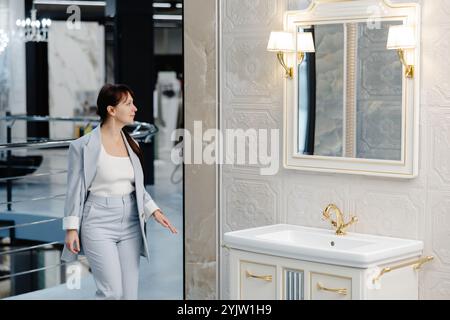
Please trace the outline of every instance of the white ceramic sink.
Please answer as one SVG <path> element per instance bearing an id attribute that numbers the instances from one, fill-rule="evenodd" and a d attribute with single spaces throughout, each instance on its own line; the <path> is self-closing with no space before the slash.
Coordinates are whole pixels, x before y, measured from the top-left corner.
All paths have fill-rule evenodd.
<path id="1" fill-rule="evenodd" d="M 374 266 L 383 261 L 404 259 L 418 256 L 422 254 L 423 246 L 423 241 L 379 236 L 366 234 L 352 233 L 342 236 L 335 235 L 334 230 L 315 228 L 284 224 L 279 224 L 224 233 L 224 244 L 233 248 L 298 259 L 340 265 L 363 268 Z"/>

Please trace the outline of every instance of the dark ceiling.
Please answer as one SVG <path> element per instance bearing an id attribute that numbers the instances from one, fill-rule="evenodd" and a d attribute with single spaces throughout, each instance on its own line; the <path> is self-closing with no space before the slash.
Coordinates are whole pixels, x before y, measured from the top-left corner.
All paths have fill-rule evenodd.
<path id="1" fill-rule="evenodd" d="M 116 0 L 102 0 L 98 1 L 80 0 L 33 0 L 37 13 L 38 19 L 45 18 L 49 18 L 55 20 L 66 20 L 72 12 L 67 13 L 67 8 L 72 4 L 76 5 L 80 8 L 82 21 L 97 21 L 102 22 L 105 18 L 105 12 L 115 12 L 109 8 L 113 7 Z M 182 8 L 177 8 L 177 4 L 182 4 L 184 0 L 161 0 L 157 1 L 153 1 L 153 15 L 166 15 L 170 16 L 175 15 L 177 16 L 182 15 Z M 158 19 L 158 23 L 182 23 L 182 21 L 169 19 L 165 20 Z M 158 7 L 158 4 L 170 4 L 171 8 L 162 8 Z M 114 14 L 110 14 L 110 18 L 112 18 Z"/>

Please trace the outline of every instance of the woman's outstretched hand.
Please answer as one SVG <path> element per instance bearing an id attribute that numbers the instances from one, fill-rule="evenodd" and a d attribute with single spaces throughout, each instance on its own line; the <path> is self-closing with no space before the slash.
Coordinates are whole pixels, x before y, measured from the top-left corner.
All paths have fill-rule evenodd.
<path id="1" fill-rule="evenodd" d="M 153 214 L 154 217 L 156 221 L 160 223 L 163 226 L 169 229 L 172 233 L 176 234 L 178 233 L 176 228 L 172 226 L 170 222 L 167 217 L 163 214 L 161 210 L 157 209 Z"/>

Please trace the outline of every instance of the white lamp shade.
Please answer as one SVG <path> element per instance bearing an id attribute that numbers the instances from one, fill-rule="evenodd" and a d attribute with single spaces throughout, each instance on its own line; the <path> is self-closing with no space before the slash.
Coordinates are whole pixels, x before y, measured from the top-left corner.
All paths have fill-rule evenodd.
<path id="1" fill-rule="evenodd" d="M 289 32 L 286 32 L 274 31 L 272 32 L 271 32 L 267 47 L 268 52 L 269 51 L 276 51 L 291 52 L 295 51 L 295 47 L 293 39 L 293 34 Z"/>
<path id="2" fill-rule="evenodd" d="M 397 25 L 395 26 L 390 26 L 388 36 L 387 49 L 404 49 L 415 48 L 416 45 L 414 29 L 412 26 Z"/>
<path id="3" fill-rule="evenodd" d="M 315 48 L 313 39 L 312 34 L 311 32 L 302 32 L 297 34 L 297 51 L 302 52 L 315 52 Z"/>

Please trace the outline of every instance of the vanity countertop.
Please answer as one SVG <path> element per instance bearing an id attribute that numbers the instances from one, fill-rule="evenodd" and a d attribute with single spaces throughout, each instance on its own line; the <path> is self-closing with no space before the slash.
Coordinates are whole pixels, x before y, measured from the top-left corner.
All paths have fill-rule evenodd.
<path id="1" fill-rule="evenodd" d="M 225 233 L 223 239 L 225 245 L 232 248 L 297 259 L 331 264 L 361 268 L 369 268 L 383 262 L 411 258 L 422 254 L 423 242 L 418 240 L 396 238 L 350 232 L 343 236 L 336 235 L 333 230 L 285 224 L 272 225 L 229 232 Z"/>

